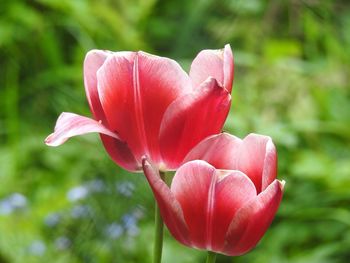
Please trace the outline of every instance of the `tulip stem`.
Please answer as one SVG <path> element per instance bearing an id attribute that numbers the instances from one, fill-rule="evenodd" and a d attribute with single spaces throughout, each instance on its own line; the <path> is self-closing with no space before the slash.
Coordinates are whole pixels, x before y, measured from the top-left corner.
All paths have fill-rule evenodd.
<path id="1" fill-rule="evenodd" d="M 208 251 L 206 262 L 207 263 L 215 263 L 216 259 L 216 255 L 218 255 L 214 252 L 210 251 Z"/>
<path id="2" fill-rule="evenodd" d="M 163 240 L 163 228 L 164 224 L 161 216 L 159 207 L 158 206 L 156 201 L 155 204 L 155 237 L 153 255 L 153 263 L 161 263 L 162 254 Z M 165 178 L 165 173 L 160 171 L 160 176 L 163 181 Z"/>

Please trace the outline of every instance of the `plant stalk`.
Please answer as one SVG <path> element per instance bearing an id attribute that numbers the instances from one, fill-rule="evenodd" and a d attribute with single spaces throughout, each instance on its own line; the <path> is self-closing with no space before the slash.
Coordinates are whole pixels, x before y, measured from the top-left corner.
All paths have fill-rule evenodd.
<path id="1" fill-rule="evenodd" d="M 206 262 L 207 263 L 215 263 L 216 259 L 216 255 L 218 255 L 214 252 L 210 251 L 208 251 Z"/>
<path id="2" fill-rule="evenodd" d="M 153 259 L 153 263 L 161 263 L 162 254 L 163 240 L 163 231 L 164 225 L 157 202 L 155 202 L 155 233 L 154 231 L 155 237 L 154 242 Z M 160 176 L 163 181 L 165 178 L 165 173 L 160 171 Z"/>

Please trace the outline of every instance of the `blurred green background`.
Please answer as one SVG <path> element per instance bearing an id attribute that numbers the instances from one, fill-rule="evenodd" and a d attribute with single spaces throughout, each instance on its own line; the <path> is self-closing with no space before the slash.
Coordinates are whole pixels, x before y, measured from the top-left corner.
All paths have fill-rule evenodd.
<path id="1" fill-rule="evenodd" d="M 235 60 L 235 76 L 232 108 L 225 130 L 242 137 L 251 132 L 269 135 L 275 140 L 279 154 L 279 178 L 286 180 L 285 196 L 273 224 L 259 244 L 250 254 L 235 258 L 220 256 L 216 262 L 337 263 L 350 261 L 350 45 L 350 1 L 292 0 L 288 1 L 228 0 L 170 1 L 140 0 L 0 0 L 0 242 L 0 263 L 45 262 L 146 262 L 151 258 L 154 206 L 151 192 L 143 176 L 139 174 L 129 174 L 116 166 L 109 158 L 96 135 L 75 138 L 58 148 L 44 146 L 43 140 L 53 129 L 57 117 L 63 110 L 90 116 L 85 96 L 82 78 L 82 64 L 85 53 L 92 48 L 115 50 L 141 50 L 177 59 L 186 70 L 199 50 L 221 48 L 227 43 L 232 44 Z M 204 262 L 206 253 L 180 246 L 166 233 L 163 263 Z"/>

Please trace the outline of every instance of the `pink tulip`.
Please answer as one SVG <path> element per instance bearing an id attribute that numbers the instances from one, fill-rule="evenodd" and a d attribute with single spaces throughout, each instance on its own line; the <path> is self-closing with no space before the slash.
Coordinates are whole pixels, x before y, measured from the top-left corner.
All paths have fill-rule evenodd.
<path id="1" fill-rule="evenodd" d="M 178 169 L 174 177 L 170 189 L 161 179 L 157 170 L 147 158 L 143 158 L 143 169 L 158 203 L 164 221 L 172 235 L 180 242 L 187 246 L 216 252 L 232 256 L 244 254 L 253 248 L 261 238 L 271 223 L 278 208 L 283 194 L 284 183 L 276 179 L 277 157 L 275 147 L 270 138 L 265 136 L 250 134 L 243 140 L 228 134 L 213 135 L 198 144 L 187 156 L 183 165 Z"/>
<path id="2" fill-rule="evenodd" d="M 54 132 L 46 138 L 46 144 L 52 146 L 58 146 L 73 136 L 94 132 L 100 133 L 102 141 L 108 153 L 117 164 L 130 171 L 136 171 L 141 169 L 141 157 L 146 154 L 161 170 L 173 170 L 179 166 L 188 152 L 197 144 L 206 137 L 220 132 L 229 111 L 231 98 L 230 94 L 233 80 L 233 58 L 230 46 L 226 45 L 223 50 L 204 50 L 199 53 L 192 63 L 189 75 L 184 72 L 177 62 L 168 58 L 160 57 L 142 52 L 113 52 L 97 50 L 90 51 L 85 58 L 84 67 L 84 79 L 87 98 L 94 118 L 92 119 L 71 113 L 62 113 L 56 124 Z"/>

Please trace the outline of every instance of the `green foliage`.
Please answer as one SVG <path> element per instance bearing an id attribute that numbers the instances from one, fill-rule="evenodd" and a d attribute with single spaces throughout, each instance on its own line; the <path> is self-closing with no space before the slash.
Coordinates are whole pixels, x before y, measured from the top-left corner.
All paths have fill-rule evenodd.
<path id="1" fill-rule="evenodd" d="M 346 1 L 257 1 L 203 0 L 197 1 L 113 0 L 13 0 L 0 3 L 0 183 L 0 262 L 146 262 L 150 257 L 152 242 L 153 196 L 142 174 L 129 174 L 116 166 L 107 156 L 97 136 L 92 135 L 73 139 L 59 148 L 48 148 L 42 143 L 45 136 L 51 132 L 58 114 L 64 110 L 89 115 L 82 80 L 82 62 L 86 52 L 94 48 L 116 50 L 143 50 L 178 59 L 185 68 L 189 68 L 190 62 L 197 52 L 205 48 L 220 48 L 229 42 L 235 53 L 235 77 L 232 108 L 225 129 L 241 137 L 251 132 L 270 135 L 276 143 L 279 153 L 279 178 L 287 181 L 285 195 L 279 211 L 273 224 L 257 247 L 250 253 L 239 258 L 218 257 L 217 262 L 301 262 L 346 262 L 350 256 L 350 129 L 350 4 Z M 167 234 L 165 239 L 164 262 L 204 262 L 206 254 L 180 245 Z"/>

